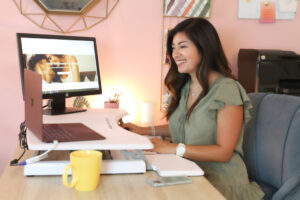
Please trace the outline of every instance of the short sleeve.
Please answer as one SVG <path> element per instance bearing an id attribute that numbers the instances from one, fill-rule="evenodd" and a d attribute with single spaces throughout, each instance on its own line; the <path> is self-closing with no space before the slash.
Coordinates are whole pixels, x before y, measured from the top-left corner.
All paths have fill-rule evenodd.
<path id="1" fill-rule="evenodd" d="M 215 118 L 218 110 L 223 109 L 225 104 L 233 105 L 236 106 L 243 105 L 244 111 L 244 122 L 247 122 L 251 117 L 249 110 L 252 106 L 250 102 L 249 98 L 244 89 L 237 81 L 231 79 L 227 79 L 225 80 L 220 82 L 216 89 L 215 88 L 215 93 L 210 104 L 208 108 L 208 113 L 210 117 Z"/>

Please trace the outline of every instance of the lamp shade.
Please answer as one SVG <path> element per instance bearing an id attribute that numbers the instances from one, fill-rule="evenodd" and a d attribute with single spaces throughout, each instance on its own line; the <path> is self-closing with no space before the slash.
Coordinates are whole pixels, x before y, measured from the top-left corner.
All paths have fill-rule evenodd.
<path id="1" fill-rule="evenodd" d="M 151 125 L 154 121 L 154 103 L 152 102 L 142 102 L 141 105 L 141 122 L 144 123 L 151 123 Z"/>

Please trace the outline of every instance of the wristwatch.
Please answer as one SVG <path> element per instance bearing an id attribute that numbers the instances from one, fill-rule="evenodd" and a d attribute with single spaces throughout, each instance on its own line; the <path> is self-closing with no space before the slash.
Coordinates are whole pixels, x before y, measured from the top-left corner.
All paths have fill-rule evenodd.
<path id="1" fill-rule="evenodd" d="M 176 149 L 176 155 L 182 157 L 183 157 L 183 156 L 185 152 L 185 144 L 181 143 L 179 143 Z"/>

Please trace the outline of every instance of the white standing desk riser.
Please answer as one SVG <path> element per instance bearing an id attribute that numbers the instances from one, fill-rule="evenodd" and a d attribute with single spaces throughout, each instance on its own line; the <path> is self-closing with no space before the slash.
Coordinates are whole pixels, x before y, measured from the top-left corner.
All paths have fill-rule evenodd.
<path id="1" fill-rule="evenodd" d="M 82 142 L 71 142 L 59 143 L 55 150 L 73 150 L 84 149 L 107 150 L 116 150 L 111 152 L 112 154 L 113 160 L 104 160 L 102 163 L 101 174 L 112 174 L 135 173 L 145 173 L 146 169 L 153 169 L 157 171 L 159 175 L 164 176 L 178 175 L 193 176 L 200 176 L 205 173 L 193 162 L 177 156 L 175 155 L 166 155 L 160 154 L 143 156 L 142 151 L 140 150 L 153 148 L 152 144 L 148 138 L 131 132 L 119 127 L 118 122 L 123 116 L 127 115 L 126 110 L 114 109 L 90 109 L 85 112 L 71 114 L 51 116 L 44 115 L 44 123 L 66 123 L 79 122 L 84 124 L 105 136 L 105 140 L 90 141 Z M 70 162 L 67 160 L 65 161 L 41 161 L 24 167 L 24 175 L 28 176 L 41 175 L 58 175 L 62 174 L 64 167 Z M 51 148 L 53 144 L 46 143 L 42 142 L 29 131 L 27 131 L 27 138 L 30 150 L 46 150 Z M 112 128 L 110 128 L 105 119 L 106 116 L 108 118 Z M 135 150 L 135 153 L 131 151 L 126 150 Z"/>
<path id="2" fill-rule="evenodd" d="M 104 136 L 106 139 L 102 140 L 59 143 L 55 149 L 56 150 L 77 150 L 84 149 L 107 150 L 119 150 L 150 149 L 154 147 L 147 137 L 135 134 L 120 127 L 118 124 L 119 119 L 127 115 L 126 111 L 122 109 L 89 109 L 85 112 L 83 112 L 61 115 L 53 115 L 55 116 L 47 115 L 43 115 L 43 123 L 82 123 Z M 50 149 L 54 145 L 51 143 L 45 143 L 40 140 L 29 130 L 27 130 L 27 139 L 28 145 L 30 150 L 46 150 Z M 105 119 L 106 116 L 108 118 L 112 128 L 109 127 Z"/>
<path id="3" fill-rule="evenodd" d="M 135 150 L 150 149 L 154 147 L 148 138 L 137 134 L 132 133 L 122 128 L 118 125 L 118 121 L 123 117 L 127 115 L 126 111 L 122 109 L 89 109 L 85 112 L 83 112 L 61 115 L 56 115 L 52 116 L 48 115 L 43 115 L 43 123 L 82 123 L 104 136 L 106 139 L 102 140 L 73 142 L 63 142 L 58 144 L 55 150 L 80 150 L 84 149 L 105 150 Z M 103 163 L 101 173 L 106 174 L 131 173 L 144 173 L 146 170 L 146 166 L 143 160 L 124 160 L 120 161 L 114 160 L 108 160 Z M 62 170 L 69 161 L 45 161 L 47 162 L 40 161 L 40 162 L 24 166 L 24 175 L 28 176 L 41 175 L 57 175 L 62 173 Z M 30 150 L 49 150 L 54 145 L 51 143 L 45 143 L 40 140 L 29 130 L 27 130 L 27 141 Z M 106 118 L 108 118 L 111 128 L 108 124 Z"/>

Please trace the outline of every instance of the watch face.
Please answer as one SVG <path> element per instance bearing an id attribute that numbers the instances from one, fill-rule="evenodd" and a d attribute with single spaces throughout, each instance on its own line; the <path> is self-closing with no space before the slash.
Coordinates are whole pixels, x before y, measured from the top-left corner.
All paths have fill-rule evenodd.
<path id="1" fill-rule="evenodd" d="M 184 148 L 183 147 L 179 147 L 178 150 L 179 153 L 183 153 L 184 152 Z"/>
<path id="2" fill-rule="evenodd" d="M 176 155 L 183 157 L 182 156 L 184 155 L 185 151 L 185 145 L 180 143 L 177 147 L 176 150 Z"/>

